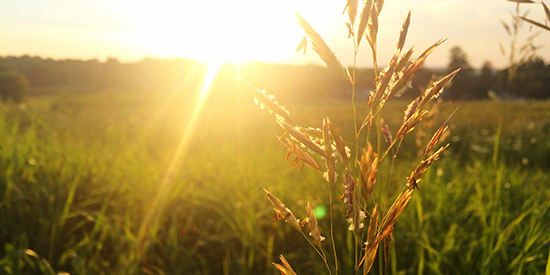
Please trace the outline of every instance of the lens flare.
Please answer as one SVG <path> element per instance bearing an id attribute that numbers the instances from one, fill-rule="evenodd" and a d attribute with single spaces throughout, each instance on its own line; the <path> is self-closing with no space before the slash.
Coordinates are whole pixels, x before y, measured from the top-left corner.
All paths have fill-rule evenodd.
<path id="1" fill-rule="evenodd" d="M 153 223 L 154 218 L 161 216 L 164 206 L 162 202 L 166 201 L 165 199 L 172 189 L 170 187 L 174 177 L 176 170 L 180 165 L 187 153 L 194 133 L 210 88 L 219 70 L 221 63 L 211 62 L 208 67 L 201 90 L 200 96 L 196 104 L 192 115 L 184 131 L 170 163 L 166 171 L 155 198 L 146 214 L 138 234 L 138 242 L 137 242 L 139 254 L 141 257 L 146 251 L 146 238 L 149 226 Z"/>

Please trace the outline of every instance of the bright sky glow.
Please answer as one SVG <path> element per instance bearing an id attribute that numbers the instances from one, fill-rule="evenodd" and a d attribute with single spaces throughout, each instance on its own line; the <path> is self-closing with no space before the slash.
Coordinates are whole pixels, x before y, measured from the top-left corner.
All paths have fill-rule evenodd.
<path id="1" fill-rule="evenodd" d="M 177 1 L 159 0 L 152 2 L 121 0 L 59 0 L 55 1 L 25 0 L 12 1 L 0 0 L 0 55 L 28 55 L 59 59 L 71 58 L 83 59 L 116 57 L 123 61 L 138 61 L 146 57 L 186 57 L 210 62 L 259 60 L 269 62 L 300 63 L 321 63 L 312 50 L 306 56 L 293 52 L 304 34 L 294 19 L 294 11 L 298 11 L 322 36 L 345 65 L 352 65 L 352 47 L 344 24 L 346 17 L 342 12 L 346 0 L 333 1 L 305 0 L 247 0 Z M 448 62 L 449 49 L 458 44 L 466 53 L 472 66 L 479 68 L 487 59 L 497 68 L 506 67 L 507 61 L 500 51 L 499 42 L 508 45 L 509 40 L 499 20 L 510 21 L 510 15 L 516 4 L 503 0 L 387 0 L 380 18 L 379 57 L 382 66 L 391 57 L 402 22 L 408 11 L 412 9 L 412 20 L 406 47 L 415 46 L 416 56 L 427 47 L 442 38 L 448 38 L 447 42 L 433 53 L 426 65 L 434 67 L 445 67 Z M 550 62 L 550 32 L 541 33 L 536 43 L 545 46 L 538 54 Z M 531 10 L 529 17 L 542 22 L 544 15 L 540 4 L 534 5 L 522 5 L 522 10 Z M 359 66 L 371 66 L 370 50 L 365 42 L 359 60 Z M 529 25 L 523 27 L 523 37 L 530 36 Z"/>

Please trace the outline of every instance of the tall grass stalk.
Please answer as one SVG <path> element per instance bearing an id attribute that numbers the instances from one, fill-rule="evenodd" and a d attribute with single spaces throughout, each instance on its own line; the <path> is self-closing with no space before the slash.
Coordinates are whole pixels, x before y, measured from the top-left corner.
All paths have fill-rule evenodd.
<path id="1" fill-rule="evenodd" d="M 426 170 L 449 145 L 434 150 L 437 143 L 444 138 L 451 116 L 440 127 L 419 153 L 420 159 L 418 165 L 412 171 L 400 190 L 392 189 L 393 168 L 402 141 L 422 120 L 429 112 L 429 106 L 434 99 L 438 98 L 444 87 L 457 74 L 458 70 L 432 83 L 414 100 L 407 107 L 402 123 L 394 136 L 383 118 L 383 109 L 386 102 L 401 93 L 421 67 L 429 54 L 444 41 L 438 41 L 423 52 L 416 60 L 412 61 L 413 48 L 402 55 L 411 18 L 411 12 L 406 16 L 398 38 L 395 53 L 385 69 L 378 71 L 377 48 L 378 18 L 385 1 L 375 0 L 359 1 L 349 0 L 346 5 L 349 35 L 354 46 L 353 63 L 351 70 L 343 65 L 323 39 L 301 15 L 296 14 L 298 23 L 304 30 L 306 36 L 296 50 L 306 49 L 308 42 L 327 67 L 350 82 L 353 117 L 354 142 L 347 142 L 343 140 L 337 127 L 333 125 L 328 117 L 322 119 L 322 128 L 302 127 L 273 96 L 243 80 L 245 87 L 252 95 L 258 105 L 274 114 L 277 122 L 285 132 L 279 137 L 279 141 L 287 151 L 287 159 L 293 158 L 292 165 L 297 166 L 307 166 L 322 173 L 329 186 L 330 239 L 333 258 L 330 264 L 321 243 L 324 238 L 320 235 L 315 216 L 310 214 L 300 222 L 291 210 L 269 191 L 265 190 L 276 212 L 276 218 L 284 220 L 296 230 L 300 231 L 324 263 L 329 274 L 340 274 L 339 259 L 344 256 L 338 254 L 334 230 L 333 196 L 336 191 L 335 185 L 342 185 L 343 191 L 341 198 L 345 212 L 345 218 L 352 237 L 352 257 L 343 261 L 352 263 L 352 270 L 362 270 L 363 275 L 369 273 L 378 255 L 379 273 L 388 273 L 390 255 L 397 255 L 390 252 L 392 232 L 397 219 L 405 209 Z M 363 120 L 358 120 L 356 97 L 356 65 L 360 42 L 367 40 L 372 52 L 375 75 L 375 89 L 368 94 L 366 116 Z M 275 264 L 282 274 L 295 274 L 285 259 L 283 265 Z M 385 158 L 391 150 L 390 169 L 382 170 L 387 167 Z M 380 185 L 383 173 L 388 179 L 386 188 Z M 305 234 L 303 228 L 306 224 L 313 241 Z M 361 139 L 365 139 L 365 146 L 360 146 Z M 324 162 L 324 167 L 318 165 L 319 160 Z M 353 144 L 353 151 L 345 144 Z M 387 207 L 393 196 L 393 203 Z"/>

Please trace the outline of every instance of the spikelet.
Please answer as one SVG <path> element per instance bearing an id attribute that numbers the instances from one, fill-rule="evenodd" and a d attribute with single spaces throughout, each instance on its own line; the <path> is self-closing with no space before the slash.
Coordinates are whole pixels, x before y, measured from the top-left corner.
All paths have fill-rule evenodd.
<path id="1" fill-rule="evenodd" d="M 378 249 L 378 244 L 374 245 L 374 241 L 378 230 L 378 213 L 377 206 L 376 204 L 372 212 L 369 224 L 367 236 L 367 240 L 365 243 L 365 254 L 362 260 L 363 264 L 363 274 L 368 274 L 373 264 L 376 257 L 377 247 Z"/>
<path id="2" fill-rule="evenodd" d="M 404 116 L 403 123 L 407 122 L 416 112 L 418 110 L 419 104 L 421 98 L 419 97 L 418 97 L 414 100 L 408 105 Z"/>
<path id="3" fill-rule="evenodd" d="M 353 232 L 357 234 L 364 226 L 362 221 L 365 217 L 365 213 L 360 209 L 359 196 L 357 189 L 357 181 L 347 167 L 344 176 L 344 180 L 343 187 L 344 193 L 341 199 L 343 200 L 346 207 L 346 213 L 347 221 L 349 225 L 348 229 Z"/>
<path id="4" fill-rule="evenodd" d="M 451 120 L 456 111 L 456 109 L 455 109 L 442 125 L 439 128 L 429 141 L 424 153 L 426 157 L 431 150 L 437 143 L 441 137 L 442 135 L 448 128 Z"/>
<path id="5" fill-rule="evenodd" d="M 377 48 L 377 35 L 379 26 L 378 22 L 378 18 L 379 12 L 376 10 L 378 9 L 377 5 L 373 5 L 373 8 L 371 9 L 371 13 L 369 22 L 368 27 L 368 32 L 367 39 L 372 50 L 373 56 L 376 56 Z"/>
<path id="6" fill-rule="evenodd" d="M 396 52 L 390 61 L 390 63 L 380 75 L 377 87 L 375 91 L 374 100 L 373 99 L 374 104 L 377 108 L 377 112 L 381 110 L 386 100 L 389 98 L 390 94 L 386 90 L 392 79 L 395 68 L 397 64 L 397 61 L 399 57 L 399 52 Z"/>
<path id="7" fill-rule="evenodd" d="M 366 127 L 368 126 L 368 130 L 370 131 L 371 129 L 373 116 L 372 111 L 369 111 L 369 112 L 362 123 L 360 128 L 358 132 L 360 132 Z M 372 101 L 370 99 L 369 101 L 369 105 L 370 105 Z M 358 133 L 356 137 L 358 138 L 359 137 L 359 133 Z"/>
<path id="8" fill-rule="evenodd" d="M 401 52 L 403 47 L 404 46 L 408 30 L 410 23 L 411 13 L 410 10 L 404 22 L 401 30 L 400 35 L 398 39 L 396 50 L 396 52 Z"/>
<path id="9" fill-rule="evenodd" d="M 280 259 L 283 265 L 280 265 L 276 263 L 273 263 L 273 264 L 281 273 L 281 275 L 297 275 L 283 255 L 280 255 Z"/>
<path id="10" fill-rule="evenodd" d="M 287 151 L 286 160 L 290 160 L 291 154 L 296 158 L 290 164 L 296 168 L 301 160 L 304 164 L 316 170 L 320 170 L 320 168 L 316 161 L 298 146 L 296 146 L 296 142 L 286 138 L 284 140 L 282 135 L 278 140 L 288 152 Z M 302 168 L 303 170 L 303 165 Z"/>
<path id="11" fill-rule="evenodd" d="M 418 183 L 428 167 L 433 163 L 433 161 L 437 160 L 439 156 L 449 145 L 450 144 L 447 144 L 439 149 L 433 154 L 426 159 L 420 162 L 418 166 L 412 171 L 410 175 L 407 179 L 407 185 L 406 183 L 407 188 L 412 189 L 416 188 L 417 190 L 418 188 Z"/>
<path id="12" fill-rule="evenodd" d="M 414 112 L 412 116 L 407 119 L 401 126 L 396 134 L 393 144 L 395 144 L 396 139 L 402 138 L 407 134 L 413 131 L 415 126 L 417 125 L 428 112 L 427 110 L 418 111 L 418 110 Z"/>
<path id="13" fill-rule="evenodd" d="M 272 112 L 278 115 L 283 118 L 287 121 L 291 123 L 295 124 L 293 119 L 285 108 L 279 105 L 274 96 L 266 93 L 265 90 L 260 90 L 254 87 L 251 83 L 236 76 L 239 79 L 246 84 L 247 89 L 252 95 L 256 100 L 257 104 L 261 104 L 260 107 L 267 106 L 270 110 Z"/>
<path id="14" fill-rule="evenodd" d="M 432 86 L 426 90 L 419 105 L 421 107 L 430 100 L 434 98 L 437 98 L 442 91 L 444 86 L 456 76 L 456 75 L 460 70 L 461 69 L 457 69 L 441 79 L 441 80 L 434 82 Z"/>
<path id="15" fill-rule="evenodd" d="M 334 184 L 335 182 L 336 175 L 335 162 L 333 155 L 332 143 L 330 138 L 328 122 L 328 118 L 323 119 L 323 135 L 322 137 L 324 142 L 325 156 L 325 161 L 327 170 L 326 174 L 326 178 L 330 185 Z"/>
<path id="16" fill-rule="evenodd" d="M 385 0 L 376 0 L 375 5 L 376 3 L 377 10 L 377 12 L 379 15 L 383 7 Z"/>
<path id="17" fill-rule="evenodd" d="M 393 227 L 398 217 L 403 211 L 409 202 L 414 189 L 409 189 L 404 192 L 397 197 L 394 203 L 390 208 L 381 223 L 378 229 L 376 236 L 372 242 L 371 247 L 377 246 L 383 238 L 387 236 L 393 231 Z"/>
<path id="18" fill-rule="evenodd" d="M 349 150 L 347 150 L 342 138 L 338 133 L 338 131 L 331 123 L 328 117 L 326 119 L 332 140 L 334 140 L 336 147 L 337 150 L 344 164 L 347 165 L 348 158 L 350 157 L 349 154 Z"/>
<path id="19" fill-rule="evenodd" d="M 325 236 L 324 238 L 320 233 L 319 227 L 314 211 L 309 202 L 308 201 L 306 208 L 308 228 L 310 232 L 309 234 L 313 239 L 313 243 L 319 247 L 321 247 L 321 242 L 325 240 Z"/>
<path id="20" fill-rule="evenodd" d="M 277 121 L 277 123 L 294 138 L 308 148 L 314 152 L 322 156 L 326 156 L 325 155 L 324 151 L 307 136 L 300 132 L 299 127 L 293 127 L 289 124 L 284 121 L 284 119 L 280 119 L 278 116 Z"/>
<path id="21" fill-rule="evenodd" d="M 392 135 L 390 130 L 389 127 L 384 120 L 385 119 L 381 119 L 381 126 L 380 124 L 382 135 L 383 135 L 386 142 L 390 145 L 392 144 Z"/>
<path id="22" fill-rule="evenodd" d="M 364 1 L 363 6 L 360 17 L 359 25 L 357 33 L 357 46 L 359 46 L 363 35 L 368 24 L 370 19 L 372 8 L 373 10 L 373 0 L 366 0 L 368 1 Z"/>
<path id="23" fill-rule="evenodd" d="M 373 149 L 369 141 L 366 149 L 363 150 L 361 158 L 359 162 L 359 166 L 361 173 L 361 195 L 365 203 L 368 201 L 374 189 L 377 170 L 378 160 L 377 154 L 373 152 Z"/>
<path id="24" fill-rule="evenodd" d="M 433 50 L 438 46 L 442 44 L 446 40 L 440 40 L 435 43 L 429 47 L 409 66 L 404 72 L 400 78 L 395 84 L 390 92 L 392 95 L 403 89 L 412 79 L 413 77 L 423 65 L 426 59 Z"/>
<path id="25" fill-rule="evenodd" d="M 347 11 L 349 19 L 349 22 L 350 26 L 353 26 L 357 15 L 358 1 L 359 0 L 347 0 L 346 6 L 344 9 L 343 13 L 345 13 Z"/>
<path id="26" fill-rule="evenodd" d="M 276 212 L 274 220 L 280 219 L 284 219 L 287 223 L 297 230 L 301 232 L 300 220 L 296 218 L 290 209 L 285 206 L 282 202 L 271 193 L 265 189 L 263 189 L 266 193 L 271 203 L 274 207 L 275 212 Z"/>
<path id="27" fill-rule="evenodd" d="M 405 67 L 408 63 L 414 51 L 414 47 L 411 47 L 406 53 L 401 56 L 396 67 L 396 71 L 401 72 Z"/>
<path id="28" fill-rule="evenodd" d="M 341 64 L 339 60 L 333 52 L 327 45 L 326 43 L 321 37 L 313 28 L 302 16 L 297 13 L 295 13 L 297 20 L 299 24 L 304 30 L 311 41 L 312 47 L 314 50 L 325 63 L 327 67 L 335 71 L 345 78 L 351 80 L 347 71 Z"/>
<path id="29" fill-rule="evenodd" d="M 297 45 L 296 52 L 303 51 L 303 54 L 306 54 L 307 46 L 308 43 L 307 36 L 304 36 L 304 37 L 298 46 Z"/>

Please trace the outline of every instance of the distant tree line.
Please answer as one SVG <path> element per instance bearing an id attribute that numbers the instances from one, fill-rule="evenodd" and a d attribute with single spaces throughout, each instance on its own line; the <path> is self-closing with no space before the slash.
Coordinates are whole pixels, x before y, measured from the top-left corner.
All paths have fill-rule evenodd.
<path id="1" fill-rule="evenodd" d="M 29 86 L 33 88 L 66 86 L 77 87 L 85 87 L 91 90 L 101 90 L 112 87 L 125 88 L 133 91 L 144 88 L 160 92 L 167 88 L 179 87 L 183 90 L 200 85 L 208 64 L 188 59 L 146 59 L 133 63 L 122 63 L 112 58 L 104 62 L 96 60 L 59 60 L 45 59 L 38 57 L 22 56 L 20 57 L 0 57 L 0 73 L 10 79 L 11 83 L 3 84 L 0 76 L 0 90 L 3 101 L 10 98 L 14 101 L 21 101 Z M 496 70 L 486 61 L 481 69 L 475 70 L 469 65 L 466 53 L 456 46 L 450 50 L 450 60 L 447 68 L 437 70 L 423 69 L 416 75 L 411 84 L 400 96 L 407 98 L 417 97 L 422 89 L 428 86 L 434 79 L 458 68 L 462 68 L 444 94 L 445 99 L 456 100 L 468 100 L 487 99 L 490 94 L 503 98 L 550 99 L 550 65 L 539 58 L 532 58 L 519 65 L 510 76 L 510 70 Z M 221 69 L 214 84 L 215 90 L 221 91 L 235 88 L 237 84 L 234 75 L 239 75 L 261 89 L 265 89 L 285 100 L 298 100 L 348 99 L 351 95 L 351 88 L 348 82 L 332 71 L 321 66 L 307 65 L 270 64 L 261 62 L 248 62 L 238 65 L 227 63 Z M 357 98 L 366 97 L 374 88 L 374 71 L 370 69 L 358 69 L 356 73 L 360 82 L 356 83 L 356 94 Z M 13 98 L 14 92 L 10 95 L 5 90 L 16 82 L 21 83 L 20 97 Z"/>
<path id="2" fill-rule="evenodd" d="M 521 98 L 528 99 L 546 99 L 550 98 L 550 64 L 546 64 L 541 58 L 534 56 L 514 66 L 514 70 L 505 69 L 501 70 L 494 70 L 489 61 L 485 62 L 482 68 L 478 70 L 472 69 L 467 60 L 467 57 L 460 47 L 453 47 L 450 52 L 450 60 L 447 71 L 449 72 L 458 68 L 462 68 L 460 72 L 453 80 L 452 85 L 447 88 L 446 96 L 450 99 L 457 100 L 463 100 L 486 99 L 492 94 L 502 98 L 509 99 Z"/>

